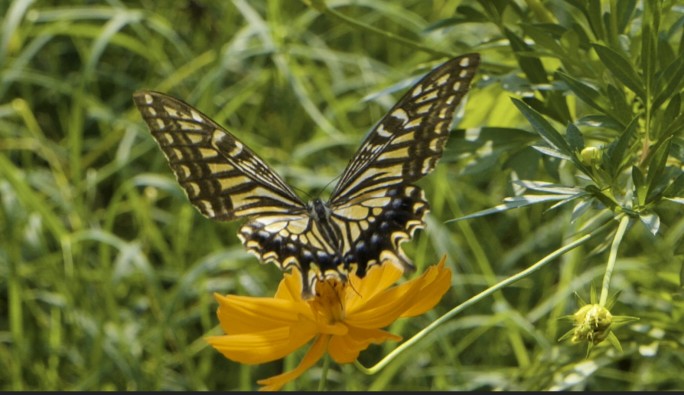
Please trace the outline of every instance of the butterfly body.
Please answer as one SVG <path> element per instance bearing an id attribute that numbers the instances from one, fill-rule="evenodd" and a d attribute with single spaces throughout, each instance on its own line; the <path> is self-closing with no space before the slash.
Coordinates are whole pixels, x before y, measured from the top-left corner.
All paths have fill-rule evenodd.
<path id="1" fill-rule="evenodd" d="M 409 271 L 414 267 L 401 251 L 400 244 L 410 239 L 417 228 L 422 228 L 429 206 L 421 189 L 412 184 L 433 169 L 441 155 L 448 136 L 455 109 L 467 92 L 479 63 L 479 54 L 468 54 L 451 60 L 436 68 L 410 89 L 370 132 L 342 174 L 328 201 L 314 199 L 306 203 L 260 158 L 234 136 L 192 106 L 162 93 L 147 91 L 135 92 L 134 100 L 192 204 L 206 217 L 221 220 L 248 218 L 237 234 L 246 248 L 264 262 L 274 262 L 284 270 L 295 266 L 302 272 L 304 297 L 311 297 L 316 279 L 333 276 L 346 280 L 347 274 L 354 272 L 362 278 L 370 266 L 389 262 Z"/>

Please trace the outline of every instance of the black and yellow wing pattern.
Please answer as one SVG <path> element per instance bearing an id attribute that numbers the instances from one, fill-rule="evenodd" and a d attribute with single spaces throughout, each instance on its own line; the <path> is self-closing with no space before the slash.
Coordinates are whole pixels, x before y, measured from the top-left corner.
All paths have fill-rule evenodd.
<path id="1" fill-rule="evenodd" d="M 414 267 L 401 251 L 400 244 L 410 239 L 415 230 L 424 227 L 424 217 L 430 209 L 422 190 L 411 184 L 433 170 L 446 144 L 455 110 L 466 94 L 479 65 L 479 54 L 468 54 L 450 60 L 434 69 L 411 88 L 369 133 L 344 171 L 328 202 L 315 199 L 306 204 L 266 163 L 228 131 L 188 104 L 162 93 L 141 90 L 134 94 L 134 101 L 192 204 L 206 217 L 221 220 L 231 220 L 244 217 L 249 219 L 240 229 L 238 235 L 246 248 L 264 262 L 275 262 L 284 270 L 294 266 L 303 273 L 303 296 L 310 297 L 316 280 L 322 276 L 336 276 L 344 280 L 351 271 L 363 277 L 370 266 L 389 262 L 409 271 Z"/>

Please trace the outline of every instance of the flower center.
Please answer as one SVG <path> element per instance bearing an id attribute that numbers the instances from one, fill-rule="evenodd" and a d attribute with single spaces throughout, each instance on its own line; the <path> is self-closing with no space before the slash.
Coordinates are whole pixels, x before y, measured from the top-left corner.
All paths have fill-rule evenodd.
<path id="1" fill-rule="evenodd" d="M 317 280 L 315 298 L 309 303 L 316 316 L 321 320 L 328 324 L 333 324 L 342 321 L 345 317 L 345 293 L 347 284 L 343 283 L 337 278 L 326 278 Z"/>

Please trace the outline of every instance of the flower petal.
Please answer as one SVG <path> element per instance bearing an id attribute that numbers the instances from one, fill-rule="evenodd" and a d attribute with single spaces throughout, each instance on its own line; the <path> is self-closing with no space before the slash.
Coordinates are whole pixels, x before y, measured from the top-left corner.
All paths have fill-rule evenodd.
<path id="1" fill-rule="evenodd" d="M 420 298 L 415 298 L 413 306 L 404 312 L 400 317 L 412 317 L 422 314 L 431 309 L 438 303 L 451 286 L 451 270 L 444 267 L 446 259 L 446 255 L 444 255 L 438 264 L 429 268 L 424 275 L 423 286 L 420 291 Z"/>
<path id="2" fill-rule="evenodd" d="M 324 323 L 320 322 L 317 322 L 316 325 L 318 333 L 325 334 L 340 336 L 346 335 L 348 332 L 348 326 L 340 322 L 329 324 Z"/>
<path id="3" fill-rule="evenodd" d="M 207 337 L 206 341 L 220 352 L 227 358 L 240 363 L 251 364 L 263 363 L 279 359 L 291 353 L 312 339 L 316 334 L 316 328 L 314 324 L 294 327 L 280 327 L 264 331 L 247 334 L 216 336 Z"/>
<path id="4" fill-rule="evenodd" d="M 324 354 L 328 346 L 330 335 L 321 335 L 316 340 L 311 347 L 298 366 L 294 370 L 275 376 L 257 381 L 258 384 L 263 385 L 260 389 L 260 391 L 277 391 L 284 385 L 300 376 L 302 374 L 317 362 Z"/>
<path id="5" fill-rule="evenodd" d="M 350 275 L 349 278 L 351 292 L 347 292 L 346 305 L 347 314 L 352 313 L 379 292 L 389 287 L 401 278 L 402 274 L 401 270 L 392 264 L 384 264 L 371 267 L 365 277 L 361 279 L 355 274 Z"/>
<path id="6" fill-rule="evenodd" d="M 368 329 L 385 327 L 400 317 L 406 317 L 421 314 L 434 306 L 448 289 L 450 284 L 450 270 L 444 268 L 445 256 L 439 264 L 431 267 L 421 276 L 392 288 L 384 290 L 368 300 L 353 312 L 349 312 L 345 321 L 348 325 Z"/>
<path id="7" fill-rule="evenodd" d="M 251 297 L 232 295 L 223 296 L 215 294 L 215 298 L 219 304 L 217 313 L 221 326 L 226 333 L 233 335 L 247 333 L 247 334 L 266 330 L 276 327 L 293 325 L 304 317 L 313 319 L 313 315 L 306 305 L 282 299 Z"/>
<path id="8" fill-rule="evenodd" d="M 419 298 L 418 292 L 421 284 L 414 282 L 408 282 L 399 286 L 388 289 L 378 294 L 354 312 L 347 315 L 345 322 L 351 326 L 368 329 L 385 327 L 393 322 L 401 316 L 407 309 L 411 308 L 416 298 Z"/>
<path id="9" fill-rule="evenodd" d="M 350 327 L 349 332 L 346 336 L 333 336 L 328 347 L 328 351 L 332 358 L 338 363 L 350 363 L 357 359 L 359 353 L 367 348 L 371 344 L 379 344 L 388 340 L 400 341 L 401 337 L 379 329 L 363 329 Z"/>
<path id="10" fill-rule="evenodd" d="M 301 279 L 301 274 L 295 267 L 288 273 L 284 273 L 283 278 L 280 282 L 274 298 L 279 299 L 283 299 L 298 302 L 302 300 L 301 295 L 302 288 Z"/>

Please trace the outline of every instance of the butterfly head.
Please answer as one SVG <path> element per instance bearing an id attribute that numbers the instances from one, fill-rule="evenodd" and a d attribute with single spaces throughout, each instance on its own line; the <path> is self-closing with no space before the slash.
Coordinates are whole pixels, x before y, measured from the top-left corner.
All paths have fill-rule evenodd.
<path id="1" fill-rule="evenodd" d="M 315 220 L 319 222 L 324 221 L 329 221 L 330 216 L 331 212 L 329 205 L 325 202 L 318 198 L 315 198 L 307 203 L 307 209 L 311 217 Z"/>
<path id="2" fill-rule="evenodd" d="M 325 290 L 331 287 L 335 288 L 338 287 L 347 286 L 349 277 L 347 271 L 342 269 L 338 270 L 331 269 L 324 272 L 317 271 L 310 274 L 310 276 L 307 287 L 305 287 L 302 293 L 303 299 L 310 299 L 315 297 L 317 298 L 326 292 Z"/>

